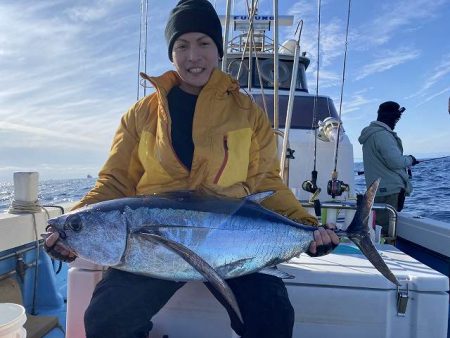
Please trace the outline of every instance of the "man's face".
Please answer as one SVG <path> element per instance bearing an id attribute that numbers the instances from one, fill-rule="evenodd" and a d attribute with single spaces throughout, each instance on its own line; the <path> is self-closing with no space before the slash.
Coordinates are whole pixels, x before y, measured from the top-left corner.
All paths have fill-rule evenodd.
<path id="1" fill-rule="evenodd" d="M 219 56 L 217 47 L 212 39 L 208 35 L 198 32 L 184 33 L 175 41 L 172 52 L 173 63 L 182 81 L 180 85 L 181 89 L 191 94 L 198 95 L 203 87 L 208 81 L 214 69 L 218 67 Z"/>
<path id="2" fill-rule="evenodd" d="M 388 112 L 390 113 L 379 114 L 377 120 L 382 122 L 386 124 L 393 130 L 394 130 L 397 123 L 400 119 L 401 117 L 401 113 L 393 112 Z"/>

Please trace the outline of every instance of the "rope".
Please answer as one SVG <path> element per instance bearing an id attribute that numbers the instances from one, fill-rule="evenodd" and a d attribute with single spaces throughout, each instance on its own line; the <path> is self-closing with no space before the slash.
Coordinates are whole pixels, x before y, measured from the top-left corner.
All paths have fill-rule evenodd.
<path id="1" fill-rule="evenodd" d="M 14 199 L 9 207 L 8 212 L 12 214 L 32 214 L 35 239 L 36 249 L 36 255 L 35 259 L 36 261 L 34 279 L 34 290 L 32 300 L 32 305 L 31 314 L 36 315 L 36 304 L 38 284 L 39 271 L 40 249 L 40 244 L 39 235 L 37 229 L 36 213 L 45 212 L 48 220 L 50 217 L 49 212 L 45 207 L 40 204 L 38 200 L 32 202 L 26 201 L 16 200 Z M 56 206 L 55 207 L 59 208 L 63 210 L 62 207 Z M 48 207 L 54 207 L 52 206 L 45 206 Z"/>
<path id="2" fill-rule="evenodd" d="M 31 313 L 32 315 L 36 315 L 36 296 L 38 288 L 39 264 L 40 254 L 40 250 L 39 239 L 37 229 L 37 225 L 35 213 L 32 213 L 33 219 L 35 237 L 36 251 L 36 264 L 35 269 L 34 284 L 34 288 L 32 302 L 32 308 Z"/>
<path id="3" fill-rule="evenodd" d="M 14 199 L 11 204 L 9 208 L 8 212 L 12 214 L 32 214 L 34 230 L 35 237 L 36 251 L 36 261 L 34 279 L 34 290 L 32 300 L 32 305 L 31 314 L 36 315 L 36 294 L 39 272 L 39 241 L 37 229 L 37 224 L 35 214 L 40 213 L 43 209 L 38 200 L 33 202 L 17 200 Z M 46 210 L 47 215 L 48 217 L 48 213 Z"/>
<path id="4" fill-rule="evenodd" d="M 38 200 L 37 200 L 33 202 L 16 200 L 14 199 L 11 204 L 8 210 L 8 213 L 15 214 L 22 214 L 37 213 L 41 212 L 42 208 L 42 206 L 40 205 Z"/>

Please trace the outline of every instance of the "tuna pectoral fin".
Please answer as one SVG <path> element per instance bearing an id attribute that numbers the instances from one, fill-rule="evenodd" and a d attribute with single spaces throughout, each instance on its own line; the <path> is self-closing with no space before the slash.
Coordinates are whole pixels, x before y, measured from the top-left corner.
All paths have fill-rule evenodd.
<path id="1" fill-rule="evenodd" d="M 283 279 L 294 279 L 295 277 L 295 276 L 280 270 L 275 266 L 273 267 L 267 267 L 262 269 L 257 272 L 260 273 L 261 273 L 274 276 Z"/>
<path id="2" fill-rule="evenodd" d="M 264 192 L 256 193 L 249 195 L 243 198 L 246 200 L 252 201 L 258 204 L 260 204 L 266 199 L 271 196 L 276 192 L 273 191 L 266 191 Z"/>
<path id="3" fill-rule="evenodd" d="M 158 235 L 145 233 L 139 233 L 142 237 L 150 241 L 161 245 L 176 253 L 197 270 L 221 295 L 229 304 L 237 317 L 241 321 L 241 325 L 243 325 L 243 320 L 235 297 L 232 291 L 224 279 L 202 258 L 194 252 L 181 244 Z"/>

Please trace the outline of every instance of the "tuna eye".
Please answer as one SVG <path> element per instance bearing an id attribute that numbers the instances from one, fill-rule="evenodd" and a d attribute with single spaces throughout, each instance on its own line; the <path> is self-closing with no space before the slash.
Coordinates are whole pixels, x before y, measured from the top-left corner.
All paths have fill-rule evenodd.
<path id="1" fill-rule="evenodd" d="M 70 229 L 76 232 L 77 232 L 81 231 L 82 227 L 82 223 L 80 218 L 79 217 L 75 217 L 68 220 L 68 224 L 67 224 Z"/>

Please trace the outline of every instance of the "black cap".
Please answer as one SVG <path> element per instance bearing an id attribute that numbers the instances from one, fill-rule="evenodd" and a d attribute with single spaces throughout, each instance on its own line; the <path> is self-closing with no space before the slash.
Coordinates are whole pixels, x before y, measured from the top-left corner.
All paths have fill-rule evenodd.
<path id="1" fill-rule="evenodd" d="M 400 115 L 407 109 L 405 108 L 400 106 L 397 102 L 391 101 L 387 101 L 380 104 L 378 111 L 379 116 L 381 113 L 382 115 L 389 114 L 395 114 Z"/>
<path id="2" fill-rule="evenodd" d="M 206 0 L 180 0 L 171 12 L 165 29 L 165 36 L 168 46 L 168 52 L 169 58 L 172 62 L 172 51 L 174 43 L 178 37 L 186 33 L 193 32 L 199 32 L 208 35 L 214 42 L 218 48 L 219 56 L 223 58 L 223 49 L 222 28 L 220 20 L 214 8 L 210 2 Z"/>

